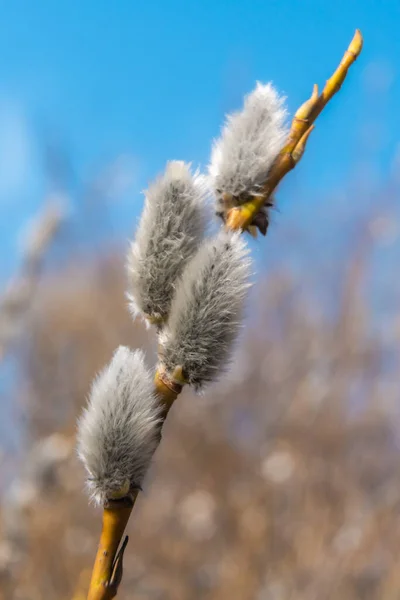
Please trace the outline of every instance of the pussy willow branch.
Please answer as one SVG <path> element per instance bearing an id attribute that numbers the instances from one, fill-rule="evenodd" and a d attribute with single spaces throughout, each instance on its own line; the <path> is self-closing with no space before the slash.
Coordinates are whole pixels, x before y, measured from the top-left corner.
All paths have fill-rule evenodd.
<path id="1" fill-rule="evenodd" d="M 308 138 L 314 127 L 313 123 L 331 98 L 337 93 L 346 77 L 349 68 L 360 54 L 363 42 L 361 32 L 357 30 L 337 69 L 327 82 L 321 94 L 318 94 L 318 86 L 314 86 L 312 96 L 296 111 L 286 143 L 268 174 L 267 182 L 262 195 L 256 197 L 251 201 L 229 211 L 225 226 L 232 230 L 249 230 L 254 217 L 262 207 L 288 172 L 294 168 L 303 155 Z M 137 497 L 137 493 L 132 497 L 112 501 L 104 508 L 102 532 L 93 570 L 88 597 L 88 600 L 110 600 L 116 596 L 122 576 L 122 563 L 127 537 L 118 553 L 124 531 Z M 163 408 L 163 422 L 185 383 L 181 378 L 179 373 L 175 373 L 173 381 L 169 380 L 162 371 L 157 370 L 155 377 L 155 391 Z"/>

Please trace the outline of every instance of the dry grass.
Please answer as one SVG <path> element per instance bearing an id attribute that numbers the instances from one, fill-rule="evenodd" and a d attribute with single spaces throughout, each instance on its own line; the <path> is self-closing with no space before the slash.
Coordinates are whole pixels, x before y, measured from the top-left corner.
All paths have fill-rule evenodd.
<path id="1" fill-rule="evenodd" d="M 364 264 L 356 257 L 349 269 L 333 314 L 322 316 L 310 299 L 301 301 L 296 284 L 288 278 L 271 277 L 265 287 L 260 284 L 255 295 L 256 316 L 249 323 L 231 376 L 204 398 L 197 398 L 186 390 L 173 409 L 145 491 L 129 525 L 130 542 L 126 553 L 124 578 L 119 595 L 121 599 L 295 600 L 397 600 L 400 587 L 400 494 L 398 482 L 397 425 L 392 415 L 398 394 L 389 365 L 393 355 L 383 341 L 373 337 L 362 290 Z M 18 477 L 20 486 L 4 490 L 0 521 L 0 598 L 7 600 L 83 600 L 100 528 L 100 514 L 88 505 L 83 491 L 83 473 L 73 451 L 76 417 L 95 372 L 104 364 L 117 344 L 147 345 L 151 361 L 154 339 L 138 325 L 132 326 L 124 301 L 123 265 L 117 256 L 108 256 L 93 264 L 76 265 L 42 283 L 19 354 L 22 381 L 18 395 L 27 445 Z"/>

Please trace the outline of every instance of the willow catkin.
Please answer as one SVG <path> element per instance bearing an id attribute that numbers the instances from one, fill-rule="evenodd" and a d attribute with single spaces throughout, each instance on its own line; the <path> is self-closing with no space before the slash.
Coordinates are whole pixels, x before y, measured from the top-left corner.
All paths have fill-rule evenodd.
<path id="1" fill-rule="evenodd" d="M 227 367 L 242 323 L 244 303 L 249 285 L 251 263 L 247 247 L 243 239 L 237 234 L 222 231 L 214 238 L 204 242 L 195 256 L 187 265 L 178 284 L 171 308 L 169 320 L 160 335 L 161 363 L 171 377 L 176 367 L 181 367 L 183 375 L 188 383 L 198 389 L 215 380 Z"/>
<path id="2" fill-rule="evenodd" d="M 145 366 L 142 351 L 132 351 L 126 347 L 120 346 L 115 353 L 109 365 L 104 368 L 93 382 L 87 405 L 78 423 L 78 454 L 84 465 L 88 474 L 87 483 L 91 497 L 101 505 L 109 499 L 125 495 L 132 491 L 140 488 L 154 452 L 159 442 L 160 413 L 157 401 L 153 394 L 153 385 L 152 376 Z"/>
<path id="3" fill-rule="evenodd" d="M 271 83 L 264 85 L 258 83 L 254 91 L 246 96 L 242 110 L 228 115 L 220 137 L 214 143 L 209 170 L 211 184 L 216 195 L 217 201 L 217 212 L 223 213 L 225 209 L 222 196 L 227 193 L 231 198 L 233 205 L 239 205 L 253 196 L 259 194 L 267 179 L 268 172 L 282 147 L 287 136 L 286 117 L 287 113 L 284 104 L 285 99 L 279 95 Z"/>
<path id="4" fill-rule="evenodd" d="M 204 178 L 197 174 L 192 175 L 189 164 L 179 161 L 173 161 L 168 163 L 164 174 L 151 185 L 145 195 L 145 204 L 136 235 L 128 254 L 127 266 L 128 280 L 128 296 L 130 309 L 133 316 L 141 314 L 153 321 L 164 320 L 168 314 L 176 281 L 181 274 L 184 267 L 196 251 L 203 238 L 206 225 L 205 202 L 207 191 Z"/>

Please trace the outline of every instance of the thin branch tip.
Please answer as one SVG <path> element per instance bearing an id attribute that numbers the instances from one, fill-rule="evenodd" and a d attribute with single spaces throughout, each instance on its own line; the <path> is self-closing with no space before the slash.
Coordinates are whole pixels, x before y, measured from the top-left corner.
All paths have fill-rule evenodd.
<path id="1" fill-rule="evenodd" d="M 348 49 L 350 53 L 351 52 L 352 52 L 358 57 L 363 47 L 364 40 L 361 31 L 357 28 Z"/>
<path id="2" fill-rule="evenodd" d="M 327 81 L 320 95 L 318 85 L 314 84 L 310 98 L 303 103 L 295 113 L 286 142 L 274 163 L 269 171 L 264 188 L 260 194 L 241 206 L 232 208 L 227 213 L 226 225 L 229 229 L 246 231 L 254 223 L 254 218 L 268 201 L 283 178 L 294 168 L 301 158 L 304 152 L 308 138 L 314 128 L 313 124 L 327 104 L 340 89 L 346 77 L 350 67 L 360 55 L 363 45 L 363 38 L 360 30 L 356 29 L 355 33 L 337 68 L 333 74 Z"/>

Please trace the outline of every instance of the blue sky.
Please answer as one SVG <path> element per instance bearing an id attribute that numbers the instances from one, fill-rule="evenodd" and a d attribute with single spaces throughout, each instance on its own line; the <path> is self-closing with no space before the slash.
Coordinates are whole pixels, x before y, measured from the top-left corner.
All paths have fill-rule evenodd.
<path id="1" fill-rule="evenodd" d="M 279 214 L 275 215 L 271 233 L 262 245 L 268 260 L 283 250 L 279 238 L 293 222 L 318 237 L 315 243 L 302 248 L 307 269 L 302 280 L 314 269 L 317 256 L 333 257 L 349 210 L 362 215 L 376 190 L 386 186 L 397 162 L 400 183 L 400 0 L 207 0 L 203 1 L 101 0 L 0 0 L 0 287 L 12 273 L 19 259 L 19 234 L 41 205 L 47 189 L 42 160 L 45 135 L 58 139 L 72 161 L 71 195 L 76 210 L 80 200 L 73 195 L 81 185 L 117 156 L 131 157 L 122 164 L 131 165 L 132 181 L 129 192 L 106 208 L 118 240 L 124 241 L 133 230 L 142 204 L 141 191 L 169 159 L 185 159 L 203 167 L 207 164 L 211 141 L 218 133 L 226 112 L 239 108 L 244 94 L 252 90 L 256 81 L 272 81 L 287 97 L 291 114 L 309 96 L 313 83 L 323 84 L 336 66 L 358 26 L 366 39 L 363 52 L 339 94 L 319 118 L 303 160 L 278 191 Z M 383 295 L 394 286 L 392 273 L 398 270 L 398 259 L 382 250 L 375 258 Z M 322 284 L 329 280 L 324 270 Z"/>
<path id="2" fill-rule="evenodd" d="M 45 188 L 42 164 L 41 141 L 46 130 L 57 136 L 68 151 L 73 164 L 75 180 L 84 181 L 101 166 L 121 154 L 131 156 L 133 181 L 129 195 L 112 205 L 111 214 L 118 231 L 126 236 L 142 203 L 140 191 L 170 158 L 190 160 L 203 167 L 208 159 L 211 140 L 217 135 L 225 113 L 240 106 L 243 95 L 252 89 L 256 80 L 271 81 L 287 95 L 291 113 L 309 96 L 313 82 L 323 84 L 337 64 L 358 26 L 366 39 L 361 59 L 352 69 L 344 87 L 318 121 L 301 166 L 282 187 L 278 199 L 286 218 L 323 219 L 325 207 L 316 209 L 320 196 L 328 190 L 333 198 L 349 180 L 359 177 L 367 187 L 381 184 L 389 176 L 400 147 L 400 3 L 396 0 L 274 0 L 151 1 L 57 0 L 13 1 L 0 3 L 0 234 L 1 244 L 0 281 L 10 273 L 18 256 L 17 234 L 42 201 Z"/>

